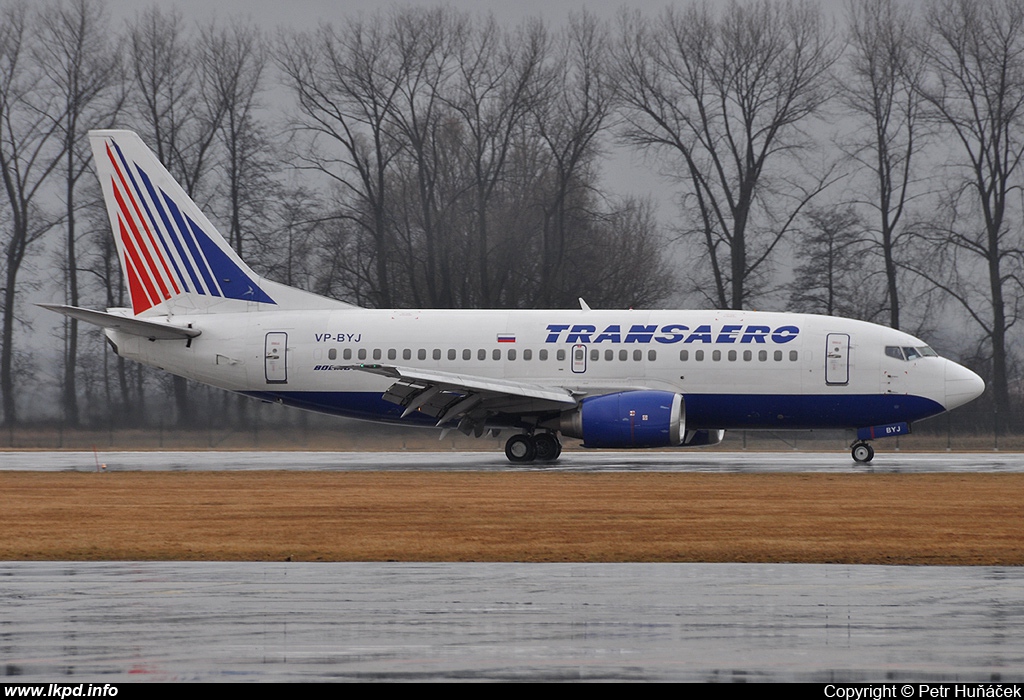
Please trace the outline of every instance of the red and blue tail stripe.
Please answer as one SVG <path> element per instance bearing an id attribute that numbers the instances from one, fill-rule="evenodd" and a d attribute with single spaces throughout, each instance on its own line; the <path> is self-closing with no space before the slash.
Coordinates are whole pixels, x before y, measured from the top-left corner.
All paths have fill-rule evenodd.
<path id="1" fill-rule="evenodd" d="M 226 244 L 210 224 L 211 234 L 203 229 L 208 223 L 195 205 L 180 188 L 170 193 L 157 185 L 138 162 L 130 162 L 112 137 L 105 144 L 106 155 L 113 170 L 110 181 L 116 208 L 110 215 L 117 218 L 115 229 L 119 236 L 123 267 L 126 274 L 134 313 L 139 314 L 182 293 L 273 304 L 275 303 L 258 285 L 254 274 L 243 267 L 226 248 Z"/>

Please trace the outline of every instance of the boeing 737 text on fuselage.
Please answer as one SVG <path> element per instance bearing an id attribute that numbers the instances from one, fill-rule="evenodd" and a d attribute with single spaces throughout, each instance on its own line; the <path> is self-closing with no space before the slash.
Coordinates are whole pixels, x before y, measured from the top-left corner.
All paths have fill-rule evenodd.
<path id="1" fill-rule="evenodd" d="M 559 436 L 581 439 L 586 448 L 631 448 L 709 445 L 721 441 L 725 430 L 856 429 L 852 453 L 857 462 L 871 461 L 873 439 L 908 433 L 913 423 L 965 404 L 983 393 L 984 383 L 974 372 L 936 354 L 927 344 L 905 333 L 865 322 L 824 316 L 744 311 L 602 311 L 581 304 L 580 310 L 367 310 L 258 277 L 238 256 L 137 135 L 127 131 L 93 131 L 89 135 L 132 306 L 96 311 L 55 304 L 45 307 L 102 327 L 118 355 L 188 378 L 247 395 L 315 411 L 375 421 L 423 425 L 475 435 L 511 432 L 504 449 L 511 462 L 554 461 L 562 450 Z"/>

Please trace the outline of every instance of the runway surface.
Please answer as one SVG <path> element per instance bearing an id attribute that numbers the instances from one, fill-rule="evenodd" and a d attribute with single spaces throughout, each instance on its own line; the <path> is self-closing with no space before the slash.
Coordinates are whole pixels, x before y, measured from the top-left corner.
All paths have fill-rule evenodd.
<path id="1" fill-rule="evenodd" d="M 0 665 L 7 680 L 44 682 L 402 680 L 889 681 L 1024 681 L 1024 569 L 1012 567 L 926 567 L 712 564 L 518 564 L 67 562 L 0 562 Z M 499 455 L 480 453 L 107 452 L 91 453 L 32 452 L 0 453 L 0 469 L 92 471 L 97 460 L 109 470 L 373 469 L 516 470 Z M 570 471 L 835 472 L 967 472 L 1022 471 L 1024 458 L 1016 454 L 879 454 L 872 466 L 856 465 L 843 453 L 574 453 L 567 453 L 554 469 Z"/>
<path id="2" fill-rule="evenodd" d="M 469 680 L 819 681 L 1024 681 L 1024 570 L 1017 568 L 897 567 L 814 565 L 645 564 L 426 564 L 0 563 L 1 655 L 6 680 L 78 682 L 172 681 Z"/>
<path id="3" fill-rule="evenodd" d="M 879 453 L 873 462 L 866 465 L 855 463 L 847 453 L 777 452 L 773 453 L 684 451 L 674 452 L 565 452 L 555 465 L 511 465 L 502 454 L 486 452 L 273 452 L 251 451 L 225 452 L 65 452 L 25 451 L 21 452 L 0 452 L 0 470 L 61 471 L 95 471 L 100 464 L 111 470 L 205 471 L 263 470 L 354 471 L 364 470 L 383 471 L 431 470 L 454 471 L 515 471 L 534 470 L 575 472 L 670 471 L 728 473 L 789 472 L 877 473 L 900 472 L 1024 472 L 1024 454 L 996 452 L 970 453 Z"/>

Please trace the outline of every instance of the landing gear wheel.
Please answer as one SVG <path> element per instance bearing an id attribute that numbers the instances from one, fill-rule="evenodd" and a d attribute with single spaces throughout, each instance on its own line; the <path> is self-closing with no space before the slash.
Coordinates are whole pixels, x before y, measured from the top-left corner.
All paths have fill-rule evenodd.
<path id="1" fill-rule="evenodd" d="M 555 435 L 551 433 L 538 433 L 533 437 L 536 451 L 536 460 L 543 462 L 552 462 L 557 459 L 561 451 L 561 447 L 560 443 Z"/>
<path id="2" fill-rule="evenodd" d="M 509 461 L 515 463 L 524 463 L 531 462 L 535 459 L 537 452 L 535 441 L 531 436 L 524 434 L 510 436 L 505 445 L 505 454 Z"/>
<path id="3" fill-rule="evenodd" d="M 852 446 L 852 456 L 855 461 L 861 463 L 868 463 L 873 459 L 874 455 L 873 447 L 869 444 L 865 443 L 858 443 Z"/>

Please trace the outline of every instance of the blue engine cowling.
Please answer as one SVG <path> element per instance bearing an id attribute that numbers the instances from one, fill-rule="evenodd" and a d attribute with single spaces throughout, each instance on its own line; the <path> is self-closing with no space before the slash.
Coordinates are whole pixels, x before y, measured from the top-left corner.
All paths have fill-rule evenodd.
<path id="1" fill-rule="evenodd" d="M 685 436 L 685 414 L 682 395 L 674 393 L 661 391 L 629 391 L 613 394 L 584 398 L 578 409 L 561 415 L 560 431 L 568 437 L 583 438 L 585 448 L 635 448 L 677 446 L 682 444 Z"/>

